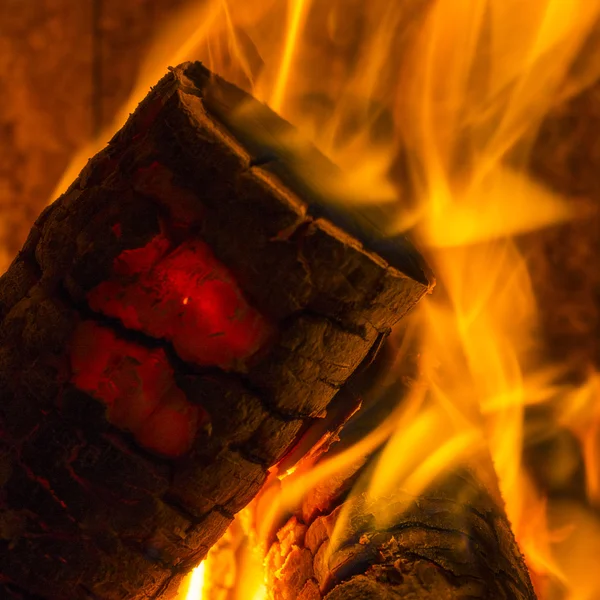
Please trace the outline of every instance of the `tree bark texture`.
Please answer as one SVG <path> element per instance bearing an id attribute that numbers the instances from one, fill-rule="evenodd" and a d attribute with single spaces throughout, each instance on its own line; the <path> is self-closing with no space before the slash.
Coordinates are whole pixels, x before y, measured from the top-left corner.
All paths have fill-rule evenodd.
<path id="1" fill-rule="evenodd" d="M 184 573 L 197 564 L 243 506 L 257 494 L 270 468 L 282 458 L 315 420 L 324 417 L 334 396 L 373 347 L 431 286 L 418 256 L 406 241 L 382 242 L 353 216 L 325 206 L 321 197 L 304 186 L 293 156 L 275 160 L 267 142 L 290 128 L 273 113 L 195 62 L 173 69 L 155 87 L 105 149 L 93 158 L 68 190 L 39 217 L 25 245 L 0 283 L 0 379 L 2 442 L 0 458 L 0 596 L 10 598 L 115 600 L 170 597 Z M 350 404 L 338 410 L 337 426 L 357 408 Z M 239 118 L 239 105 L 257 108 L 250 119 Z M 311 150 L 314 160 L 336 172 L 323 156 Z M 347 224 L 363 241 L 339 227 Z"/>
<path id="2" fill-rule="evenodd" d="M 502 509 L 472 471 L 465 470 L 456 473 L 417 498 L 397 494 L 388 507 L 396 515 L 393 523 L 383 529 L 373 528 L 378 509 L 371 507 L 366 496 L 359 495 L 345 501 L 338 499 L 322 512 L 308 509 L 301 515 L 292 517 L 279 532 L 268 556 L 269 586 L 276 600 L 297 598 L 303 600 L 339 600 L 445 599 L 480 599 L 533 600 L 535 596 L 526 568 Z M 343 540 L 331 541 L 338 517 L 343 510 L 349 510 L 350 526 L 343 531 Z"/>

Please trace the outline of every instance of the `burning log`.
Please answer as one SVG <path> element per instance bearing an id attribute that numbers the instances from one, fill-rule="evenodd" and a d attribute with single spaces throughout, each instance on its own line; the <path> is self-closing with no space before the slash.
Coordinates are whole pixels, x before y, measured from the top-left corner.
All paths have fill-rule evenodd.
<path id="1" fill-rule="evenodd" d="M 394 513 L 388 526 L 380 528 L 372 527 L 379 514 L 364 495 L 343 501 L 346 490 L 336 488 L 336 499 L 322 512 L 309 504 L 304 506 L 302 515 L 293 517 L 280 529 L 268 555 L 269 585 L 274 592 L 274 599 L 328 600 L 412 598 L 427 599 L 490 598 L 533 600 L 535 596 L 527 571 L 503 511 L 474 473 L 464 470 L 415 498 L 408 495 L 392 499 L 387 510 Z M 342 541 L 334 537 L 337 521 L 342 511 L 348 511 L 349 527 L 344 531 Z"/>
<path id="2" fill-rule="evenodd" d="M 279 521 L 266 558 L 267 586 L 274 600 L 390 600 L 394 598 L 436 599 L 483 598 L 513 600 L 535 600 L 536 596 L 524 561 L 505 513 L 492 463 L 485 449 L 436 477 L 423 489 L 415 490 L 402 484 L 379 496 L 370 492 L 371 478 L 380 454 L 379 450 L 328 477 L 309 490 L 298 504 Z M 380 395 L 369 412 L 362 410 L 345 425 L 338 443 L 330 448 L 333 460 L 389 417 L 396 398 L 406 398 L 415 382 L 406 367 L 416 368 L 416 357 L 404 360 L 401 376 Z M 371 382 L 363 377 L 362 388 L 367 397 L 375 394 Z M 264 510 L 260 499 L 258 513 Z M 269 499 L 269 489 L 262 493 Z M 326 454 L 318 460 L 328 460 Z"/>
<path id="3" fill-rule="evenodd" d="M 0 597 L 5 598 L 68 600 L 88 598 L 110 600 L 171 597 L 183 574 L 197 564 L 239 511 L 258 493 L 270 468 L 290 450 L 309 424 L 324 416 L 333 397 L 382 336 L 426 293 L 430 284 L 415 252 L 402 240 L 383 242 L 364 217 L 326 206 L 318 187 L 302 180 L 306 164 L 278 142 L 293 130 L 263 105 L 208 72 L 202 65 L 189 63 L 172 70 L 159 82 L 105 149 L 93 158 L 68 190 L 38 218 L 25 245 L 0 283 Z M 309 150 L 309 161 L 330 177 L 337 172 L 316 150 Z M 336 428 L 357 408 L 351 401 L 338 415 Z"/>

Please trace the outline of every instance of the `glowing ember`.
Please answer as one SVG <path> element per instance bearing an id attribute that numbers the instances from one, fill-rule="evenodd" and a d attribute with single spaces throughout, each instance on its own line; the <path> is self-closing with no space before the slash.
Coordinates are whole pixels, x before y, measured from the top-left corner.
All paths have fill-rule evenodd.
<path id="1" fill-rule="evenodd" d="M 91 308 L 106 315 L 119 318 L 126 327 L 143 332 L 153 337 L 170 340 L 181 359 L 203 366 L 232 367 L 254 354 L 266 340 L 269 329 L 261 315 L 248 305 L 231 275 L 214 257 L 207 245 L 198 240 L 188 240 L 174 248 L 164 236 L 158 236 L 142 248 L 124 251 L 115 261 L 113 278 L 100 284 L 87 295 Z"/>
<path id="2" fill-rule="evenodd" d="M 173 371 L 162 349 L 149 349 L 132 342 L 121 339 L 111 330 L 90 321 L 84 321 L 78 325 L 71 342 L 72 383 L 76 386 L 107 405 L 107 420 L 117 427 L 130 431 L 141 445 L 160 454 L 172 457 L 179 456 L 189 450 L 198 429 L 206 416 L 202 408 L 187 401 L 185 394 L 175 384 Z"/>

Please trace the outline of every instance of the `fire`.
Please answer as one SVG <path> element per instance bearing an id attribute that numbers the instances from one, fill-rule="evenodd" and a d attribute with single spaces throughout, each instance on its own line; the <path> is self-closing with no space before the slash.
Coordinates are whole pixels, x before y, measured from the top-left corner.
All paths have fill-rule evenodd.
<path id="1" fill-rule="evenodd" d="M 364 205 L 372 222 L 388 233 L 411 232 L 418 240 L 438 278 L 437 290 L 412 317 L 422 336 L 424 382 L 380 428 L 351 449 L 308 470 L 298 469 L 262 516 L 258 534 L 319 481 L 345 471 L 387 440 L 368 486 L 375 501 L 399 487 L 416 495 L 435 477 L 461 461 L 491 453 L 508 517 L 534 576 L 541 599 L 563 597 L 573 600 L 592 600 L 600 595 L 593 562 L 600 549 L 600 521 L 591 508 L 600 502 L 600 414 L 598 407 L 599 376 L 593 372 L 584 384 L 569 383 L 569 365 L 551 364 L 544 358 L 539 330 L 539 306 L 518 236 L 582 215 L 581 204 L 554 191 L 529 175 L 528 161 L 535 136 L 548 112 L 599 79 L 600 63 L 592 51 L 580 54 L 600 16 L 600 3 L 587 0 L 430 0 L 405 2 L 338 0 L 266 0 L 248 3 L 244 0 L 217 0 L 195 6 L 173 24 L 172 34 L 159 41 L 137 88 L 144 91 L 169 64 L 195 58 L 270 104 L 339 165 L 345 175 L 334 184 L 344 202 Z M 566 428 L 579 440 L 583 452 L 589 505 L 549 498 L 524 463 L 523 452 L 529 438 L 527 412 L 533 406 L 549 406 L 551 416 L 537 436 Z M 236 587 L 255 600 L 267 597 L 260 560 L 247 561 Z M 186 600 L 212 600 L 203 594 L 205 561 L 194 572 Z M 63 179 L 70 182 L 79 163 Z"/>
<path id="2" fill-rule="evenodd" d="M 587 494 L 594 506 L 600 506 L 600 374 L 592 372 L 585 384 L 564 394 L 565 402 L 562 410 L 559 414 L 558 421 L 574 433 L 580 441 L 583 451 L 585 467 L 586 485 Z"/>
<path id="3" fill-rule="evenodd" d="M 284 96 L 291 70 L 293 60 L 304 15 L 310 0 L 296 0 L 290 3 L 291 8 L 289 18 L 288 31 L 286 38 L 283 56 L 278 76 L 269 104 L 274 110 L 279 111 L 282 109 L 284 102 Z"/>
<path id="4" fill-rule="evenodd" d="M 205 562 L 203 560 L 192 572 L 190 578 L 188 591 L 186 596 L 186 600 L 202 600 L 206 566 Z"/>

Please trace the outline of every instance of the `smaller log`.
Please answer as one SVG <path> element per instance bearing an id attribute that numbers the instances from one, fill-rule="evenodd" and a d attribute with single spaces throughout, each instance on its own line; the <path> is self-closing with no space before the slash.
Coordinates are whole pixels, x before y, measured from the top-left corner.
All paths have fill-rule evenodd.
<path id="1" fill-rule="evenodd" d="M 532 600 L 536 598 L 524 560 L 519 550 L 503 508 L 491 460 L 485 453 L 477 455 L 438 477 L 417 496 L 399 488 L 389 493 L 383 502 L 372 498 L 368 492 L 369 473 L 379 455 L 378 450 L 311 489 L 275 532 L 266 559 L 267 585 L 274 600 L 387 600 L 404 598 L 438 600 L 479 599 Z M 341 452 L 384 421 L 400 399 L 406 396 L 414 381 L 417 358 L 414 354 L 411 360 L 405 360 L 397 381 L 382 387 L 365 380 L 361 386 L 368 409 L 357 413 L 342 430 L 340 442 L 329 447 L 329 455 Z M 294 474 L 283 480 L 284 495 L 286 483 L 294 480 Z M 258 513 L 265 509 L 259 498 Z M 319 460 L 332 458 L 324 453 Z M 269 489 L 262 493 L 268 501 Z"/>
<path id="2" fill-rule="evenodd" d="M 486 488 L 479 483 L 477 474 L 467 469 L 455 473 L 416 498 L 399 494 L 390 499 L 385 516 L 391 519 L 391 524 L 380 530 L 372 525 L 378 520 L 380 507 L 370 505 L 366 496 L 358 495 L 344 501 L 338 500 L 323 511 L 293 517 L 277 532 L 277 540 L 270 549 L 268 558 L 269 580 L 275 600 L 298 598 L 303 600 L 380 599 L 405 598 L 432 599 L 494 598 L 510 600 L 534 600 L 535 596 L 526 568 L 505 516 Z M 350 523 L 341 540 L 332 536 L 343 510 Z"/>

